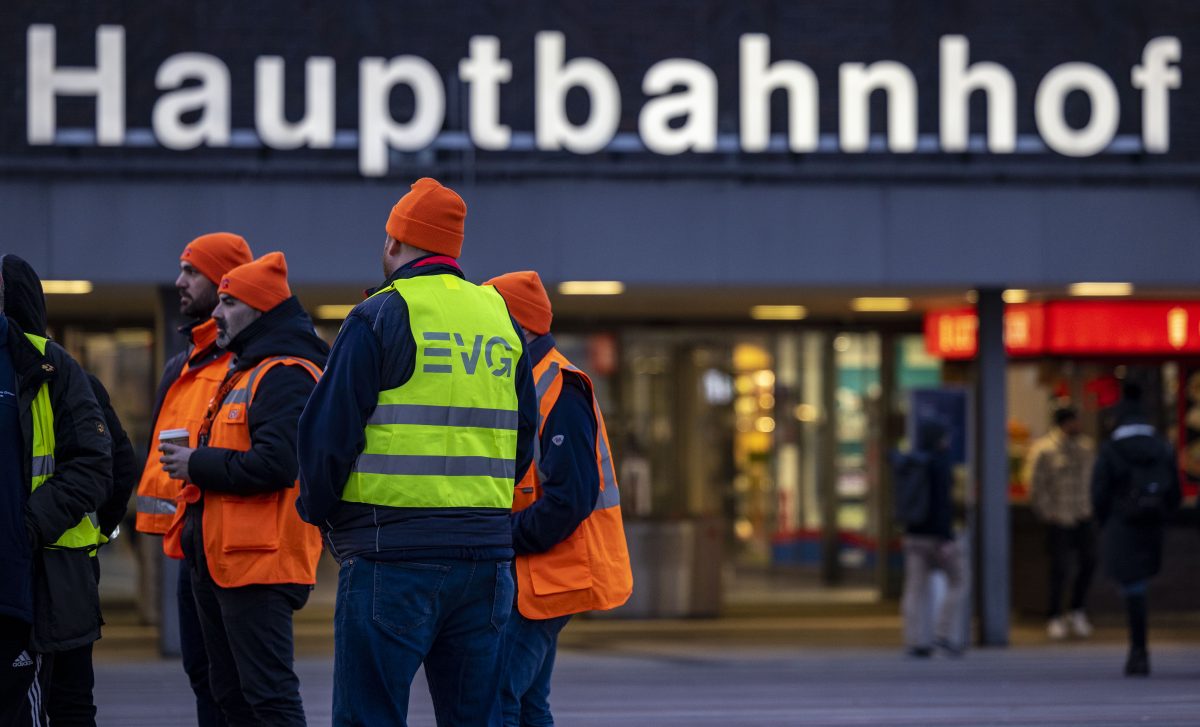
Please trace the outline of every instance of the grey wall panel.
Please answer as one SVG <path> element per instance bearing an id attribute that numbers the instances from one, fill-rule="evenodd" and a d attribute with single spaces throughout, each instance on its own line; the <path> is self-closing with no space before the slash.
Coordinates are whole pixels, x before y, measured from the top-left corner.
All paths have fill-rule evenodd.
<path id="1" fill-rule="evenodd" d="M 1039 278 L 1041 271 L 1041 224 L 1036 196 L 1026 189 L 987 189 L 940 186 L 896 187 L 887 193 L 880 214 L 886 221 L 887 238 L 882 247 L 888 263 L 886 276 L 889 281 L 907 281 L 913 284 L 943 285 L 1004 286 L 1015 281 L 1031 281 Z"/>
<path id="2" fill-rule="evenodd" d="M 1080 279 L 1126 280 L 1147 285 L 1195 286 L 1200 265 L 1200 193 L 1187 188 L 1151 187 L 752 184 L 694 181 L 545 180 L 460 186 L 469 208 L 463 262 L 473 280 L 516 269 L 537 268 L 549 282 L 570 279 L 619 279 L 633 284 L 838 286 L 872 288 L 954 285 L 1053 285 Z M 169 282 L 182 246 L 196 234 L 227 229 L 244 234 L 258 254 L 276 249 L 285 251 L 296 283 L 370 285 L 378 280 L 384 226 L 391 206 L 408 186 L 350 181 L 233 182 L 212 180 L 129 181 L 108 179 L 0 185 L 0 210 L 6 211 L 10 249 L 29 258 L 50 277 L 91 279 L 100 282 Z"/>
<path id="3" fill-rule="evenodd" d="M 25 259 L 47 278 L 66 277 L 58 274 L 54 266 L 54 251 L 51 246 L 49 198 L 47 193 L 48 185 L 43 183 L 14 183 L 0 183 L 0 217 L 3 221 L 4 231 L 0 243 L 0 254 L 16 254 Z"/>
<path id="4" fill-rule="evenodd" d="M 1200 191 L 1193 189 L 1148 188 L 1134 189 L 1077 189 L 1049 190 L 1039 197 L 1045 228 L 1043 278 L 1050 281 L 1106 280 L 1129 281 L 1146 285 L 1166 285 L 1196 287 L 1200 282 Z"/>

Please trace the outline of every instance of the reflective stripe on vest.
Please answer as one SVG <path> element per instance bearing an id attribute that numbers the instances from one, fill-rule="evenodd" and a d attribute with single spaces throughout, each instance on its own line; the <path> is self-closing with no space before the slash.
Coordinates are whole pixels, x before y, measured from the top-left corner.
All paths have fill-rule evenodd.
<path id="1" fill-rule="evenodd" d="M 221 384 L 233 356 L 229 352 L 209 359 L 195 367 L 190 360 L 198 351 L 204 351 L 215 345 L 217 323 L 210 319 L 192 329 L 193 345 L 178 376 L 167 389 L 155 421 L 151 440 L 153 444 L 145 462 L 137 490 L 136 509 L 136 528 L 139 533 L 166 534 L 178 508 L 176 501 L 183 483 L 170 477 L 163 468 L 158 443 L 161 432 L 173 429 L 185 429 L 190 433 L 189 446 L 196 447 L 199 429 L 211 400 Z"/>
<path id="2" fill-rule="evenodd" d="M 31 450 L 31 492 L 36 490 L 54 475 L 56 440 L 54 428 L 54 414 L 49 395 L 49 382 L 42 384 L 32 403 L 33 435 Z M 78 524 L 65 532 L 48 548 L 57 549 L 88 550 L 94 556 L 96 549 L 108 540 L 99 530 L 96 514 L 92 512 L 85 515 Z M 48 339 L 26 333 L 26 337 L 33 344 L 40 354 L 45 355 Z"/>
<path id="3" fill-rule="evenodd" d="M 354 466 L 343 491 L 343 500 L 392 507 L 511 509 L 513 493 L 518 420 L 514 369 L 522 347 L 503 301 L 493 288 L 476 286 L 453 275 L 434 275 L 396 281 L 375 295 L 399 295 L 408 306 L 410 326 L 417 349 L 412 377 L 400 387 L 379 392 L 376 408 L 365 427 L 365 446 Z"/>
<path id="4" fill-rule="evenodd" d="M 547 619 L 591 610 L 615 608 L 626 602 L 632 591 L 632 575 L 621 515 L 619 492 L 614 471 L 606 427 L 590 378 L 554 349 L 534 368 L 539 400 L 539 426 L 535 442 L 540 443 L 545 421 L 556 405 L 563 391 L 563 373 L 569 371 L 579 376 L 590 396 L 597 426 L 594 465 L 597 469 L 600 490 L 591 513 L 568 538 L 543 553 L 519 555 L 515 561 L 518 589 L 517 607 L 522 615 L 531 619 Z M 540 467 L 531 469 L 520 484 L 514 510 L 532 507 L 541 496 L 541 482 L 547 477 Z"/>

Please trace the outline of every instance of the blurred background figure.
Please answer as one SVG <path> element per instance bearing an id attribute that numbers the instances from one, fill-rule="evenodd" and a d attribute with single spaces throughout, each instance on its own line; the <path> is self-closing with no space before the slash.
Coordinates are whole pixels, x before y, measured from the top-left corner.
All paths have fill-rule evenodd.
<path id="1" fill-rule="evenodd" d="M 1092 480 L 1093 507 L 1102 529 L 1102 552 L 1107 575 L 1117 582 L 1125 599 L 1129 631 L 1129 652 L 1125 667 L 1126 676 L 1147 676 L 1150 671 L 1147 644 L 1147 582 L 1160 571 L 1165 516 L 1180 505 L 1181 495 L 1174 451 L 1147 421 L 1142 408 L 1140 386 L 1126 384 L 1117 414 L 1117 427 L 1100 450 Z"/>
<path id="2" fill-rule="evenodd" d="M 1049 595 L 1047 633 L 1051 639 L 1060 640 L 1070 635 L 1085 638 L 1092 634 L 1092 627 L 1085 611 L 1085 603 L 1095 566 L 1095 540 L 1090 491 L 1091 471 L 1094 459 L 1094 445 L 1083 433 L 1078 413 L 1073 407 L 1063 407 L 1054 412 L 1054 427 L 1032 445 L 1027 462 L 1027 479 L 1031 488 L 1031 507 L 1037 517 L 1046 525 L 1047 551 L 1049 558 Z M 1064 613 L 1063 597 L 1072 560 L 1075 568 L 1075 578 L 1071 589 L 1069 612 Z"/>
<path id="3" fill-rule="evenodd" d="M 952 497 L 953 477 L 949 451 L 949 434 L 945 426 L 931 418 L 918 421 L 916 445 L 909 454 L 894 456 L 897 519 L 904 525 L 904 592 L 902 602 L 905 646 L 910 656 L 922 658 L 931 656 L 935 646 L 952 656 L 960 656 L 964 649 L 959 630 L 967 583 L 966 565 L 963 548 L 956 538 L 953 525 L 954 513 Z M 938 609 L 931 643 L 926 626 L 935 608 L 930 579 L 935 571 L 944 572 L 946 579 L 946 590 Z"/>

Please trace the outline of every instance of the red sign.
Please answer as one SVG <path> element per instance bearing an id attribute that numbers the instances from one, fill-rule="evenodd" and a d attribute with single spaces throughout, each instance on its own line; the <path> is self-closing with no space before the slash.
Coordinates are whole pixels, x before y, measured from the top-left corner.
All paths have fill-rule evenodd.
<path id="1" fill-rule="evenodd" d="M 1047 355 L 1200 355 L 1200 301 L 1090 301 L 1072 300 L 1007 306 L 1005 314 L 1005 343 L 1008 354 L 1015 357 Z M 931 311 L 925 318 L 926 347 L 931 354 L 950 359 L 970 359 L 977 351 L 977 317 L 972 307 L 945 311 Z"/>

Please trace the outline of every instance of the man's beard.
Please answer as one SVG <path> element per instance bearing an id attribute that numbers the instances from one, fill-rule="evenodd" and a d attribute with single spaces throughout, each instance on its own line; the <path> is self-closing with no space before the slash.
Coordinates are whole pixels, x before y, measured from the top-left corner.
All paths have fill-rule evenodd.
<path id="1" fill-rule="evenodd" d="M 183 305 L 181 311 L 185 316 L 196 319 L 205 319 L 211 316 L 212 312 L 216 307 L 217 303 L 216 296 L 205 296 L 191 299 L 189 303 Z"/>

